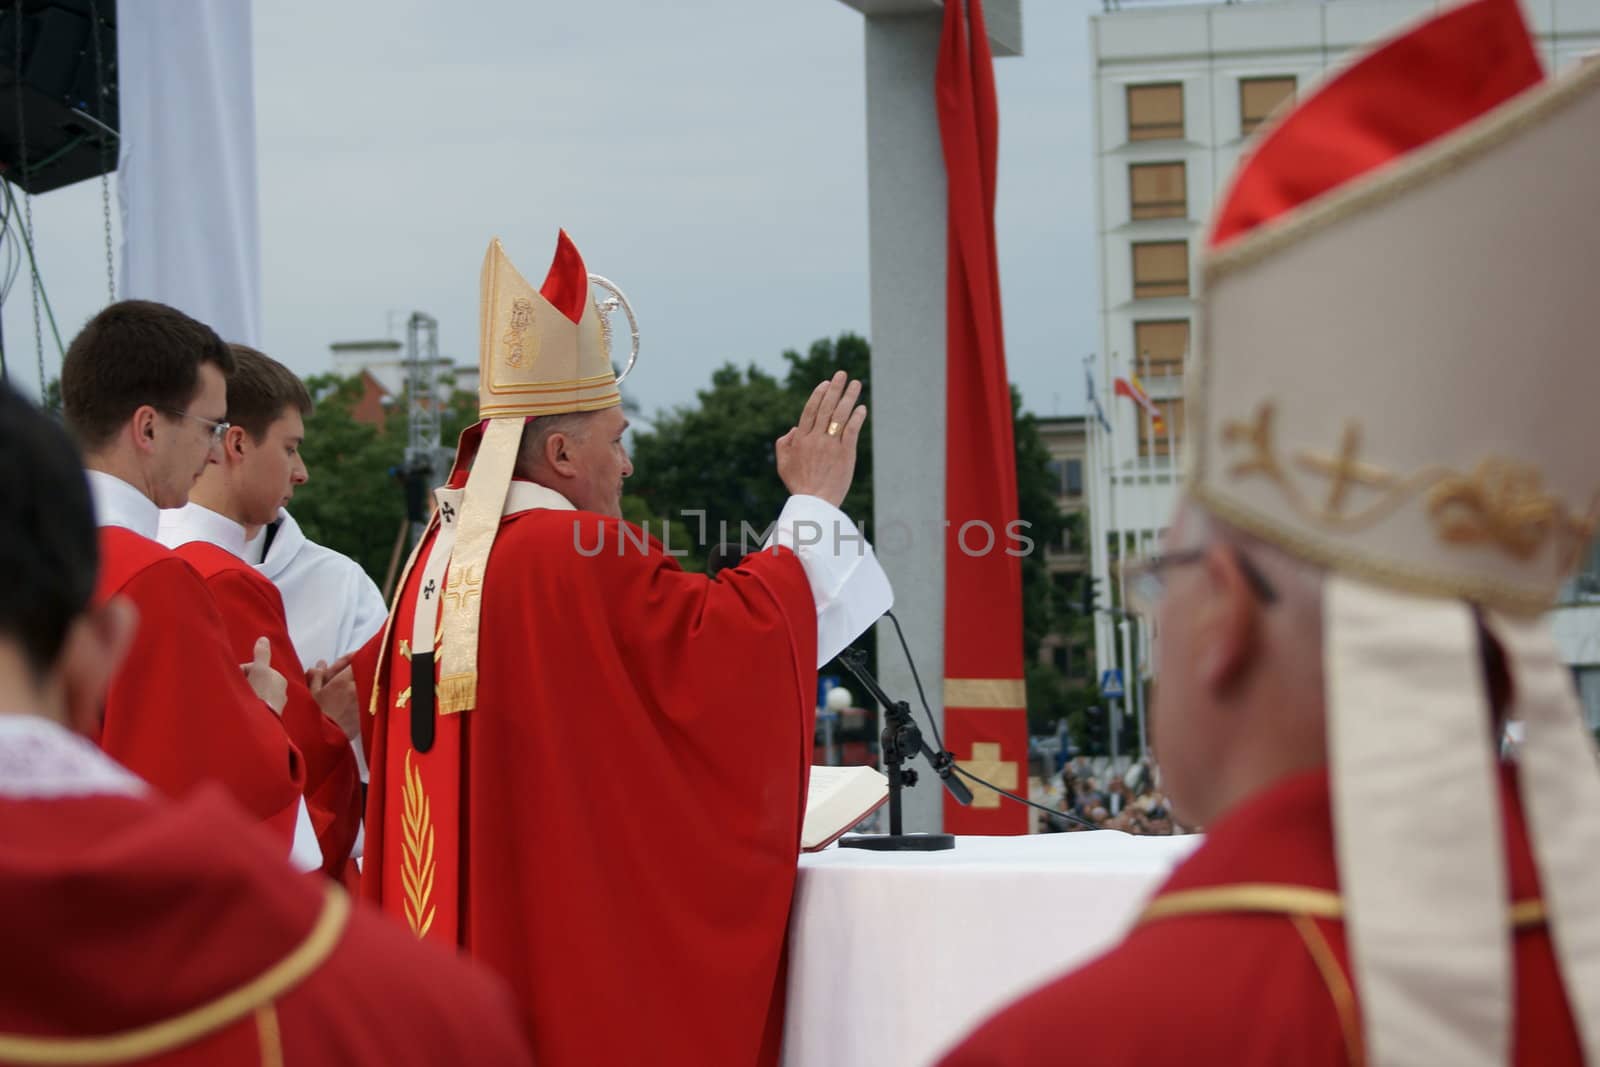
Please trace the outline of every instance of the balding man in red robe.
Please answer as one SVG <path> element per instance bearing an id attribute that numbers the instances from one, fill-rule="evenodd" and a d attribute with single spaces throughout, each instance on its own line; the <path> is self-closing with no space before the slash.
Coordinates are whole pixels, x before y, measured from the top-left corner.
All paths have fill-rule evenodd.
<path id="1" fill-rule="evenodd" d="M 1184 492 L 1160 555 L 1124 568 L 1129 604 L 1156 624 L 1153 744 L 1178 817 L 1207 829 L 1206 840 L 1155 894 L 1120 947 L 1000 1013 L 947 1056 L 948 1067 L 1051 1063 L 1546 1066 L 1600 1062 L 1600 773 L 1568 672 L 1541 617 L 1597 532 L 1600 478 L 1587 442 L 1600 366 L 1593 357 L 1593 266 L 1600 238 L 1592 180 L 1600 165 L 1600 67 L 1546 82 L 1515 0 L 1456 4 L 1333 77 L 1261 134 L 1220 206 L 1205 264 L 1206 344 L 1194 382 Z M 1512 759 L 1498 758 L 1504 720 L 1519 720 L 1525 738 Z"/>
<path id="2" fill-rule="evenodd" d="M 460 946 L 508 978 L 529 1015 L 536 1058 L 547 1067 L 597 1063 L 775 1064 L 781 1030 L 784 945 L 812 747 L 816 670 L 891 606 L 887 578 L 839 504 L 850 484 L 864 409 L 842 373 L 816 388 L 796 428 L 777 443 L 778 470 L 793 496 L 778 521 L 772 545 L 713 578 L 683 571 L 662 546 L 619 518 L 622 482 L 632 471 L 623 437 L 627 424 L 587 271 L 565 234 L 543 289 L 529 287 L 494 242 L 483 269 L 480 425 L 465 433 L 451 487 L 439 491 L 435 522 L 409 567 L 383 640 L 369 747 L 372 771 L 363 891 L 422 938 Z"/>

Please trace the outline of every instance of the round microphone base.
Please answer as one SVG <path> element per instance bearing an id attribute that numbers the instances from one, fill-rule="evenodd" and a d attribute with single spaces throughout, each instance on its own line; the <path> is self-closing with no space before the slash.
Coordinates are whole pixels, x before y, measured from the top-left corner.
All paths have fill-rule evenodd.
<path id="1" fill-rule="evenodd" d="M 942 834 L 902 834 L 870 835 L 842 838 L 838 843 L 840 848 L 857 848 L 878 851 L 937 851 L 953 849 L 955 845 L 954 835 Z"/>

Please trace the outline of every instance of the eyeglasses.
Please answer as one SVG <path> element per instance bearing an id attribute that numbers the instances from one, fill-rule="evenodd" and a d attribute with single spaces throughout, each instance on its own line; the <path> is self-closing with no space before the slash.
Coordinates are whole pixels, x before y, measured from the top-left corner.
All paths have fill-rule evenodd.
<path id="1" fill-rule="evenodd" d="M 231 423 L 225 420 L 214 420 L 172 408 L 160 407 L 156 409 L 168 414 L 191 419 L 207 424 L 210 428 L 210 436 L 212 443 L 220 443 L 223 438 L 231 427 Z"/>
<path id="2" fill-rule="evenodd" d="M 1129 606 L 1134 612 L 1152 619 L 1165 593 L 1167 584 L 1165 572 L 1173 567 L 1197 563 L 1205 558 L 1209 550 L 1209 545 L 1150 556 L 1128 563 L 1123 570 Z M 1252 592 L 1264 604 L 1272 604 L 1276 599 L 1276 594 L 1271 584 L 1246 554 L 1235 550 L 1233 554 Z"/>

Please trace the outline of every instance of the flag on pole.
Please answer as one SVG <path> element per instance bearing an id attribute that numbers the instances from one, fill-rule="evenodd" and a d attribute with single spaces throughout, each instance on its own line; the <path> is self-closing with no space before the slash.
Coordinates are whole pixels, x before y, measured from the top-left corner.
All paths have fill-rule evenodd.
<path id="1" fill-rule="evenodd" d="M 1099 401 L 1095 387 L 1093 375 L 1087 365 L 1085 368 L 1088 405 L 1093 415 L 1103 430 L 1108 434 L 1112 432 L 1112 428 Z"/>
<path id="2" fill-rule="evenodd" d="M 1127 378 L 1116 378 L 1114 384 L 1114 390 L 1117 395 L 1127 397 L 1146 412 L 1151 419 L 1154 431 L 1160 433 L 1165 431 L 1165 420 L 1160 409 L 1152 399 L 1136 375 L 1131 375 Z"/>

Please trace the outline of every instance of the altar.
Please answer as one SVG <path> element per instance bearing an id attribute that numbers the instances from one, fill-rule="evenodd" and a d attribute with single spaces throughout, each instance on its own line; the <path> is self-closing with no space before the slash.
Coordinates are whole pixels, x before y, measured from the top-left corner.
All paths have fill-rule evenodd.
<path id="1" fill-rule="evenodd" d="M 1089 959 L 1115 943 L 1168 872 L 1201 842 L 1200 836 L 1138 837 L 1113 830 L 1014 837 L 962 837 L 951 851 L 885 853 L 835 847 L 802 856 L 790 923 L 788 992 L 783 1060 L 786 1067 L 918 1067 L 929 1063 L 978 1022 L 1020 994 Z"/>

